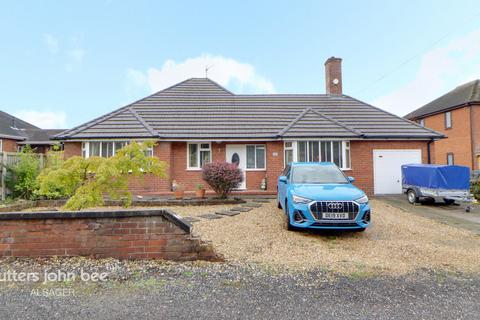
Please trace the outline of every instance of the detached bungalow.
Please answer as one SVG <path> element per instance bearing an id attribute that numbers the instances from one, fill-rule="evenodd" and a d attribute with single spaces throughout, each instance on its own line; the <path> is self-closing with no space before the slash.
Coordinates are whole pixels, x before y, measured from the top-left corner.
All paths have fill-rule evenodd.
<path id="1" fill-rule="evenodd" d="M 245 176 L 245 180 L 239 189 L 246 193 L 276 193 L 276 179 L 287 163 L 293 161 L 332 161 L 344 170 L 347 175 L 356 177 L 356 185 L 370 194 L 401 193 L 400 164 L 429 161 L 429 142 L 442 137 L 439 133 L 342 94 L 341 59 L 332 57 L 325 62 L 326 78 L 326 94 L 275 94 L 237 95 L 227 90 L 208 78 L 191 78 L 56 136 L 64 142 L 65 156 L 81 155 L 85 157 L 96 156 L 109 157 L 130 140 L 155 139 L 158 143 L 151 153 L 169 164 L 169 182 L 148 175 L 143 184 L 132 183 L 131 190 L 138 194 L 158 194 L 170 192 L 173 179 L 188 190 L 194 190 L 196 184 L 201 182 L 201 165 L 210 161 L 237 161 Z"/>

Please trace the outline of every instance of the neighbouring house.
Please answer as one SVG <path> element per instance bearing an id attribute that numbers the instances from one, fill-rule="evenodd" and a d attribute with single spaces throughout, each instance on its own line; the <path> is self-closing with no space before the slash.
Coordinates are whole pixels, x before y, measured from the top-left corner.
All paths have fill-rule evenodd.
<path id="1" fill-rule="evenodd" d="M 417 122 L 421 125 L 442 133 L 448 138 L 440 140 L 434 142 L 433 162 L 439 164 L 454 164 L 467 166 L 474 170 L 480 170 L 480 80 L 475 80 L 459 86 L 442 96 L 405 116 L 405 118 Z"/>
<path id="2" fill-rule="evenodd" d="M 38 153 L 45 153 L 50 149 L 52 145 L 59 144 L 59 141 L 52 140 L 53 137 L 66 129 L 41 129 L 29 123 L 15 117 L 5 112 L 0 111 L 0 152 L 17 152 L 24 146 L 28 144 Z"/>
<path id="3" fill-rule="evenodd" d="M 137 194 L 160 194 L 170 192 L 172 181 L 183 185 L 188 190 L 194 190 L 196 184 L 201 182 L 201 166 L 210 161 L 237 162 L 244 173 L 245 179 L 238 192 L 275 194 L 277 178 L 284 168 L 285 164 L 292 161 L 332 161 L 344 170 L 345 174 L 356 178 L 356 184 L 370 194 L 401 193 L 401 163 L 428 162 L 428 146 L 431 141 L 442 138 L 441 134 L 343 94 L 342 85 L 341 59 L 332 57 L 325 62 L 326 84 L 326 94 L 234 94 L 208 78 L 195 78 L 189 79 L 86 123 L 59 134 L 56 138 L 64 142 L 64 156 L 111 156 L 130 140 L 155 139 L 158 143 L 150 153 L 169 164 L 169 181 L 147 175 L 142 183 L 133 182 L 130 189 Z"/>

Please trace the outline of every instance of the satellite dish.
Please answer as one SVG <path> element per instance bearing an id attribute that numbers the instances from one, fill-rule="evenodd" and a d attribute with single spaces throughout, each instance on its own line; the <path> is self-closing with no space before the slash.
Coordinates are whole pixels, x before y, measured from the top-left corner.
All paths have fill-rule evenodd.
<path id="1" fill-rule="evenodd" d="M 334 81 L 332 81 L 334 85 L 338 85 L 339 84 L 339 80 L 336 78 L 334 79 L 332 80 Z"/>

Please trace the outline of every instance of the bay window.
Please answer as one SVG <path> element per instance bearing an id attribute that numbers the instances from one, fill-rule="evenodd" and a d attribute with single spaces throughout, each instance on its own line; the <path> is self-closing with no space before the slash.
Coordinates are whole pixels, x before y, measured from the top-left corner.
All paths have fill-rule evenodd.
<path id="1" fill-rule="evenodd" d="M 117 153 L 117 151 L 129 144 L 129 141 L 89 141 L 87 142 L 82 142 L 82 156 L 85 158 L 96 156 L 101 157 L 111 157 Z M 149 147 L 145 152 L 146 156 L 153 156 L 153 147 Z"/>
<path id="2" fill-rule="evenodd" d="M 205 163 L 211 162 L 211 147 L 210 143 L 188 143 L 187 153 L 188 152 L 187 158 L 188 160 L 188 169 L 201 169 Z"/>
<path id="3" fill-rule="evenodd" d="M 343 169 L 350 169 L 351 165 L 350 154 L 350 141 L 328 141 L 312 140 L 310 141 L 287 141 L 284 143 L 285 157 L 285 165 L 291 162 L 332 162 Z"/>
<path id="4" fill-rule="evenodd" d="M 246 147 L 247 159 L 247 169 L 265 169 L 265 145 L 247 145 Z"/>

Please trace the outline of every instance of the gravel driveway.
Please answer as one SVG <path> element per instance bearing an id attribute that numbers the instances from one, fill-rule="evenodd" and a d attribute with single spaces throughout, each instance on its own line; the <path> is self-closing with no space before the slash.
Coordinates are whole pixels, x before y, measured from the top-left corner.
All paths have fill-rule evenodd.
<path id="1" fill-rule="evenodd" d="M 32 259 L 0 259 L 0 271 L 40 272 L 60 270 L 76 274 L 83 272 L 106 272 L 108 276 L 105 282 L 62 281 L 45 283 L 37 282 L 19 283 L 0 279 L 0 319 L 131 319 L 142 318 L 165 319 L 320 319 L 476 319 L 480 313 L 480 238 L 468 231 L 445 225 L 392 207 L 381 201 L 372 201 L 374 225 L 364 233 L 323 233 L 289 232 L 285 230 L 283 214 L 273 201 L 258 208 L 235 216 L 211 220 L 198 216 L 233 207 L 178 207 L 170 208 L 181 215 L 199 218 L 194 224 L 194 231 L 212 242 L 216 249 L 227 258 L 227 263 L 144 261 L 97 260 L 84 258 Z M 68 294 L 52 294 L 54 289 Z"/>
<path id="2" fill-rule="evenodd" d="M 285 228 L 285 220 L 282 210 L 277 209 L 275 200 L 260 207 L 236 216 L 213 220 L 203 219 L 194 223 L 194 232 L 198 233 L 203 239 L 211 241 L 218 252 L 231 262 L 240 263 L 255 263 L 274 268 L 283 268 L 294 270 L 322 269 L 344 274 L 357 274 L 374 275 L 381 274 L 396 275 L 410 273 L 422 269 L 438 269 L 456 272 L 480 273 L 480 237 L 469 231 L 446 225 L 399 209 L 379 200 L 371 200 L 373 225 L 362 233 L 289 232 Z M 197 216 L 218 211 L 219 207 L 173 207 L 172 210 L 183 216 Z M 222 210 L 232 206 L 222 206 Z"/>

